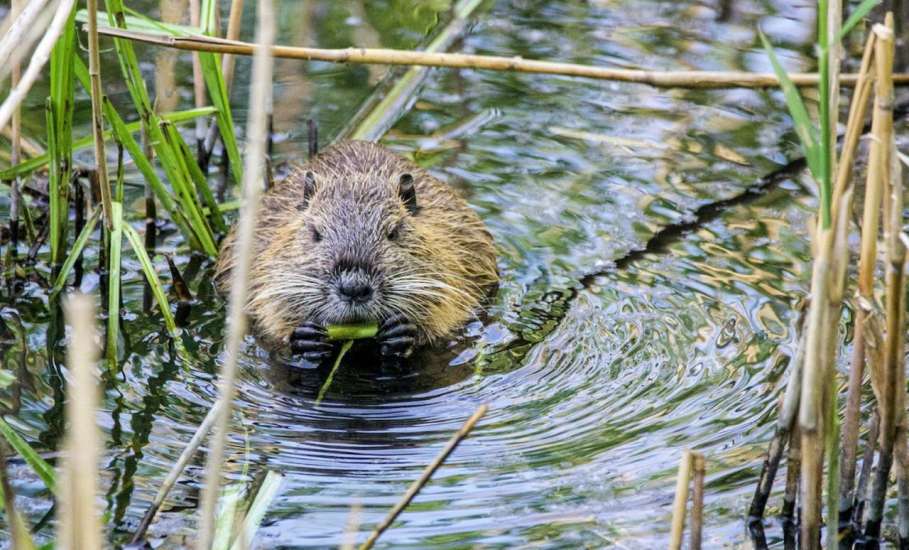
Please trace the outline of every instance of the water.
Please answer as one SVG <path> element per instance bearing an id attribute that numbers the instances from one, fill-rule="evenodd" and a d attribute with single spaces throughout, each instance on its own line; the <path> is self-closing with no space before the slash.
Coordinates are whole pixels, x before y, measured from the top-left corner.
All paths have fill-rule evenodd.
<path id="1" fill-rule="evenodd" d="M 622 260 L 667 226 L 690 220 L 700 206 L 738 195 L 797 152 L 778 92 L 669 90 L 547 76 L 434 70 L 411 110 L 382 141 L 460 189 L 485 220 L 499 245 L 502 284 L 485 321 L 468 326 L 457 359 L 415 367 L 413 372 L 378 379 L 344 367 L 324 403 L 315 407 L 313 375 L 281 368 L 249 339 L 241 361 L 237 404 L 226 469 L 232 479 L 248 480 L 268 468 L 282 472 L 287 478 L 260 531 L 259 548 L 323 548 L 340 544 L 352 505 L 358 502 L 361 541 L 477 405 L 488 403 L 489 413 L 381 541 L 386 548 L 659 547 L 667 542 L 677 463 L 683 448 L 699 449 L 707 458 L 705 547 L 735 546 L 745 540 L 743 521 L 794 342 L 794 300 L 806 290 L 808 258 L 807 221 L 815 202 L 799 179 L 784 181 L 759 199 L 729 206 L 718 215 L 630 262 Z M 730 19 L 717 22 L 718 8 L 709 2 L 603 1 L 558 3 L 502 0 L 486 5 L 461 51 L 659 69 L 768 70 L 755 30 L 762 26 L 790 68 L 810 68 L 807 55 L 814 12 L 785 2 L 735 2 Z M 222 358 L 224 305 L 210 286 L 206 263 L 190 281 L 196 300 L 183 339 L 195 360 L 190 364 L 175 355 L 158 316 L 141 314 L 142 282 L 138 262 L 125 256 L 123 373 L 105 392 L 101 422 L 106 436 L 104 499 L 118 541 L 132 533 L 162 479 L 215 399 L 213 379 Z M 447 1 L 309 2 L 281 0 L 281 42 L 337 47 L 351 44 L 414 48 L 443 16 Z M 275 103 L 278 158 L 286 161 L 305 154 L 305 119 L 315 117 L 326 138 L 339 130 L 385 70 L 283 60 L 276 67 Z M 58 444 L 62 428 L 60 382 L 48 360 L 46 291 L 32 282 L 2 314 L 11 332 L 2 343 L 6 364 L 20 365 L 22 386 L 2 401 L 18 411 L 10 420 L 42 450 Z M 196 457 L 149 534 L 153 544 L 169 547 L 192 539 L 204 458 Z M 34 522 L 49 508 L 47 493 L 17 464 L 16 489 Z M 191 105 L 189 57 L 179 56 L 177 105 Z M 174 252 L 181 268 L 191 261 L 171 227 L 158 252 Z M 112 99 L 125 109 L 127 96 L 112 69 L 106 77 Z M 248 60 L 240 61 L 238 91 L 247 86 Z M 87 272 L 82 290 L 97 292 L 98 276 Z M 142 49 L 150 77 L 156 50 Z M 240 99 L 235 114 L 244 120 L 245 99 Z M 40 122 L 26 124 L 40 137 Z M 141 188 L 128 190 L 139 201 Z"/>

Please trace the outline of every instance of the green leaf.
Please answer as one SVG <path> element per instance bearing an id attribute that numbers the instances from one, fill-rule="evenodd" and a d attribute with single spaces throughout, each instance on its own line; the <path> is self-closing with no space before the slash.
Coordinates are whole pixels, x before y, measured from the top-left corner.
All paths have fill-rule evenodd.
<path id="1" fill-rule="evenodd" d="M 243 164 L 236 141 L 233 121 L 230 106 L 228 90 L 221 71 L 220 57 L 213 53 L 199 52 L 200 64 L 210 99 L 217 109 L 217 119 L 218 127 L 230 165 L 234 181 L 239 185 L 242 180 Z"/>
<path id="2" fill-rule="evenodd" d="M 4 419 L 0 418 L 0 434 L 5 438 L 8 443 L 29 465 L 42 481 L 49 491 L 55 492 L 56 488 L 56 478 L 54 468 L 41 457 L 9 424 Z"/>
<path id="3" fill-rule="evenodd" d="M 108 312 L 107 335 L 107 356 L 109 367 L 113 369 L 116 364 L 118 344 L 120 315 L 120 307 L 121 259 L 123 224 L 121 203 L 114 201 L 111 205 L 112 229 L 110 236 L 108 288 Z"/>
<path id="4" fill-rule="evenodd" d="M 796 87 L 779 61 L 774 49 L 767 39 L 763 32 L 759 31 L 760 38 L 769 57 L 774 71 L 780 81 L 780 85 L 791 116 L 793 120 L 796 133 L 799 138 L 809 169 L 816 180 L 821 181 L 821 167 L 820 163 L 821 147 L 819 140 L 819 131 L 811 120 L 801 97 Z"/>
<path id="5" fill-rule="evenodd" d="M 123 230 L 132 248 L 139 260 L 148 283 L 158 304 L 159 309 L 164 317 L 165 324 L 169 332 L 172 336 L 176 334 L 177 330 L 176 324 L 164 289 L 160 279 L 144 247 L 143 241 L 135 229 L 128 224 L 123 224 Z"/>
<path id="6" fill-rule="evenodd" d="M 860 3 L 849 17 L 843 24 L 836 37 L 836 42 L 840 43 L 857 24 L 876 6 L 881 3 L 881 0 L 865 0 Z"/>
<path id="7" fill-rule="evenodd" d="M 97 207 L 86 221 L 84 226 L 74 242 L 65 261 L 62 266 L 53 286 L 50 292 L 52 296 L 58 293 L 62 290 L 71 271 L 78 257 L 82 252 L 95 227 L 95 226 L 101 215 L 101 209 Z"/>

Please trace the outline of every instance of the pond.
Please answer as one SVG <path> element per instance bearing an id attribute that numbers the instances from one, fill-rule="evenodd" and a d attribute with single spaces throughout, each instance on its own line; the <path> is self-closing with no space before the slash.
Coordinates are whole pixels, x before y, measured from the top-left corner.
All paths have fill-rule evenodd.
<path id="1" fill-rule="evenodd" d="M 735 199 L 800 153 L 777 90 L 672 90 L 560 77 L 434 69 L 407 114 L 380 140 L 461 191 L 488 225 L 498 246 L 502 283 L 484 319 L 466 327 L 457 357 L 381 378 L 359 376 L 356 364 L 344 365 L 323 403 L 315 406 L 313 373 L 283 367 L 249 338 L 243 354 L 226 469 L 232 479 L 249 479 L 270 468 L 287 477 L 258 534 L 260 548 L 324 548 L 341 544 L 352 505 L 358 502 L 361 541 L 478 405 L 487 403 L 490 410 L 379 544 L 385 548 L 654 547 L 666 545 L 678 459 L 685 448 L 701 451 L 707 460 L 705 547 L 732 546 L 745 541 L 744 517 L 774 420 L 774 408 L 795 343 L 795 305 L 807 287 L 809 252 L 807 223 L 816 203 L 800 176 L 778 178 L 761 194 Z M 484 3 L 459 51 L 633 68 L 767 71 L 769 66 L 756 33 L 762 27 L 790 69 L 808 69 L 814 10 L 781 2 L 737 1 L 725 18 L 714 2 L 500 0 Z M 225 305 L 211 286 L 211 263 L 193 261 L 174 226 L 167 224 L 156 251 L 173 254 L 195 297 L 182 338 L 194 361 L 183 361 L 174 351 L 157 313 L 143 313 L 143 278 L 133 255 L 124 256 L 122 373 L 106 389 L 100 418 L 106 439 L 104 491 L 116 540 L 127 541 L 171 466 L 216 398 L 214 379 L 223 358 Z M 5 362 L 20 365 L 22 384 L 3 401 L 18 411 L 9 420 L 43 451 L 57 448 L 62 432 L 61 345 L 50 338 L 46 287 L 33 280 L 3 309 Z M 446 17 L 447 0 L 352 2 L 278 0 L 281 44 L 417 48 Z M 336 135 L 385 73 L 385 68 L 278 60 L 275 76 L 276 161 L 305 159 L 307 118 L 316 120 L 324 143 Z M 154 546 L 175 547 L 193 539 L 204 456 L 197 456 L 148 534 Z M 34 522 L 47 512 L 51 500 L 18 463 L 15 487 Z M 174 82 L 158 84 L 178 109 L 192 107 L 191 63 L 178 54 Z M 110 98 L 133 118 L 112 51 L 103 74 Z M 143 230 L 141 175 L 127 172 L 127 210 L 136 229 Z M 239 60 L 234 97 L 238 129 L 245 123 L 249 60 Z M 81 290 L 98 294 L 97 247 L 89 247 Z M 83 94 L 77 108 L 78 136 L 88 133 L 89 99 Z M 162 49 L 139 48 L 150 83 Z M 27 116 L 29 136 L 42 140 L 43 118 Z M 158 18 L 158 3 L 145 0 L 128 4 Z M 248 5 L 242 38 L 253 39 L 253 8 Z M 43 89 L 30 97 L 27 111 L 41 112 Z M 155 266 L 169 282 L 167 263 L 158 255 Z M 1 195 L 0 214 L 8 213 L 8 197 Z M 703 207 L 730 199 L 720 210 Z M 44 251 L 38 269 L 49 272 Z M 76 158 L 90 164 L 90 150 Z"/>

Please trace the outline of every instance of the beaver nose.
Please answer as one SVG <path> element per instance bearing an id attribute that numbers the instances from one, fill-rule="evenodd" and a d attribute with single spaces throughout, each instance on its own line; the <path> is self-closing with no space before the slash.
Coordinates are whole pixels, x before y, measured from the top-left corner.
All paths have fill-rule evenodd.
<path id="1" fill-rule="evenodd" d="M 373 290 L 371 286 L 365 283 L 359 282 L 342 282 L 339 286 L 339 291 L 342 296 L 350 301 L 357 302 L 365 302 L 372 296 Z"/>
<path id="2" fill-rule="evenodd" d="M 342 272 L 337 286 L 338 292 L 343 299 L 350 302 L 362 303 L 367 301 L 373 296 L 373 289 L 367 277 L 361 272 L 356 272 L 347 271 Z"/>

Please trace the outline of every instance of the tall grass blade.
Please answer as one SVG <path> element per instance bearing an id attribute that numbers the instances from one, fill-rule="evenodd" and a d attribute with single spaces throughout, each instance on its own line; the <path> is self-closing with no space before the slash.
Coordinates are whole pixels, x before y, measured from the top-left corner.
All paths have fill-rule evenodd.
<path id="1" fill-rule="evenodd" d="M 759 31 L 759 35 L 764 48 L 770 59 L 774 71 L 779 79 L 786 103 L 794 123 L 794 128 L 799 139 L 809 168 L 816 180 L 820 181 L 821 168 L 820 163 L 820 157 L 821 153 L 818 130 L 809 117 L 807 110 L 797 89 L 781 64 L 774 49 L 763 33 Z"/>
<path id="2" fill-rule="evenodd" d="M 50 159 L 48 153 L 44 153 L 0 171 L 0 180 L 11 180 L 17 177 L 23 177 L 47 165 Z M 177 124 L 185 123 L 201 116 L 208 116 L 216 113 L 216 109 L 210 106 L 200 109 L 192 109 L 167 113 L 160 116 L 165 120 Z M 74 152 L 84 149 L 92 145 L 92 136 L 88 136 L 74 140 L 72 146 Z M 142 129 L 142 122 L 124 123 L 126 131 L 130 134 L 134 134 Z M 76 58 L 75 66 L 77 77 L 79 77 L 79 64 L 85 69 L 87 77 L 87 69 L 81 60 Z M 106 130 L 105 139 L 117 136 L 110 130 Z"/>
<path id="3" fill-rule="evenodd" d="M 122 204 L 118 202 L 112 202 L 112 229 L 110 233 L 108 283 L 108 305 L 107 342 L 106 354 L 109 367 L 112 369 L 116 366 L 118 354 L 119 326 L 120 318 L 119 312 L 120 296 L 122 235 L 123 231 Z"/>
<path id="4" fill-rule="evenodd" d="M 190 166 L 196 164 L 191 154 L 189 160 L 185 159 L 181 151 L 184 146 L 188 148 L 176 128 L 171 124 L 162 121 L 158 129 L 166 143 L 166 149 L 171 156 L 166 159 L 161 159 L 163 163 L 167 163 L 170 167 L 169 171 L 174 174 L 171 184 L 178 197 L 181 205 L 200 240 L 203 250 L 211 256 L 217 256 L 217 249 L 211 229 L 202 213 L 202 209 L 195 192 L 187 178 L 190 173 Z"/>
<path id="5" fill-rule="evenodd" d="M 261 524 L 267 510 L 277 495 L 284 478 L 282 474 L 270 469 L 254 494 L 253 500 L 247 511 L 236 539 L 229 550 L 244 550 L 252 547 L 254 536 Z"/>
<path id="6" fill-rule="evenodd" d="M 69 184 L 72 171 L 72 130 L 74 106 L 74 93 L 73 62 L 76 43 L 75 38 L 75 7 L 74 5 L 63 31 L 51 53 L 50 66 L 50 92 L 49 103 L 51 115 L 48 120 L 48 150 L 51 156 L 51 165 L 49 186 L 51 191 L 50 204 L 51 225 L 50 230 L 50 243 L 52 264 L 57 265 L 63 261 L 68 213 Z"/>
<path id="7" fill-rule="evenodd" d="M 56 491 L 56 474 L 52 466 L 43 459 L 9 424 L 0 417 L 0 433 L 11 447 L 15 450 L 18 455 L 22 457 L 42 481 L 47 489 L 53 493 Z"/>
<path id="8" fill-rule="evenodd" d="M 225 151 L 228 157 L 234 181 L 238 184 L 242 181 L 243 171 L 243 166 L 236 140 L 233 120 L 230 107 L 229 94 L 221 69 L 220 56 L 212 53 L 200 52 L 200 60 L 203 75 L 210 98 L 217 109 L 216 115 L 218 128 L 224 144 Z"/>
<path id="9" fill-rule="evenodd" d="M 53 286 L 50 291 L 51 296 L 58 294 L 65 286 L 68 276 L 90 237 L 101 214 L 101 210 L 96 207 L 92 214 L 88 219 L 69 251 L 69 253 L 60 270 Z"/>
<path id="10" fill-rule="evenodd" d="M 849 17 L 843 24 L 836 36 L 836 42 L 840 43 L 859 22 L 875 7 L 883 0 L 863 0 L 855 9 Z"/>
<path id="11" fill-rule="evenodd" d="M 138 234 L 135 229 L 128 224 L 123 224 L 122 228 L 132 248 L 140 262 L 143 272 L 157 302 L 165 322 L 168 331 L 172 336 L 176 335 L 177 329 L 175 321 L 161 281 L 144 247 L 142 238 Z"/>

